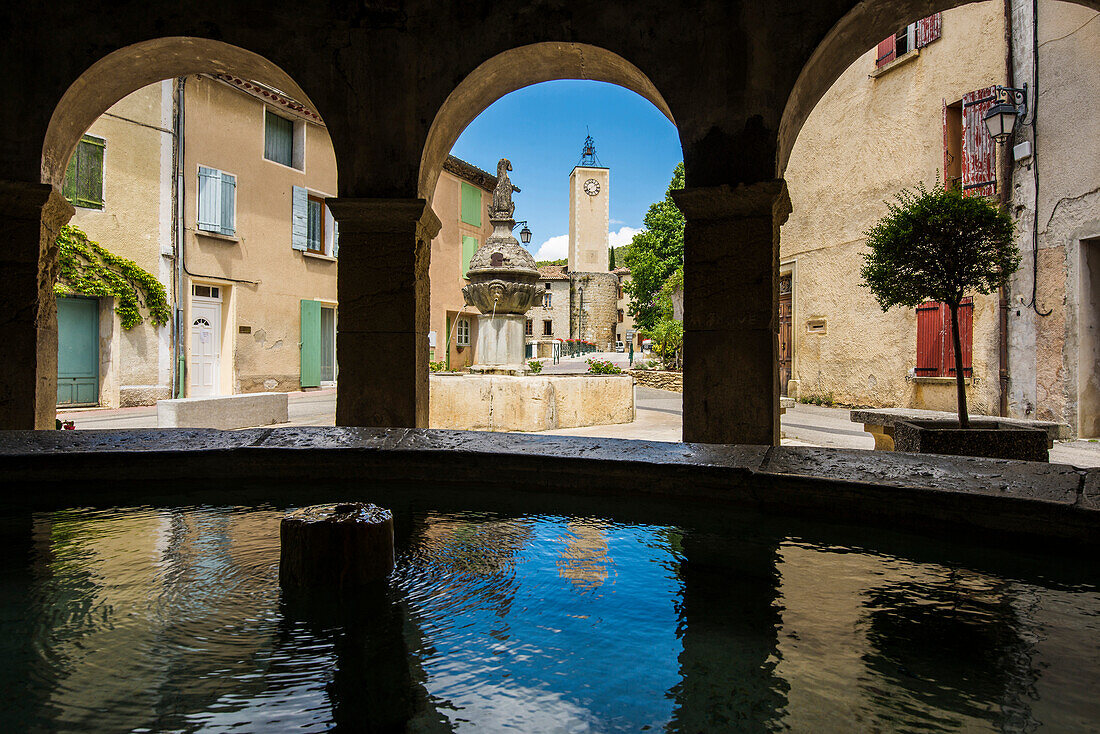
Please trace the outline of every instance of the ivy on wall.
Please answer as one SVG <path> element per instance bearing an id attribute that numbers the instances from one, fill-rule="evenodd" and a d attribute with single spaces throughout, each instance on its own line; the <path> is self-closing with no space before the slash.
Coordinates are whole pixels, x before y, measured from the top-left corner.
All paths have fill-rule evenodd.
<path id="1" fill-rule="evenodd" d="M 155 326 L 166 324 L 171 314 L 164 286 L 151 274 L 131 260 L 113 254 L 91 239 L 78 227 L 67 225 L 60 229 L 57 239 L 59 250 L 59 275 L 54 287 L 56 295 L 81 295 L 95 297 L 112 297 L 117 299 L 116 313 L 120 316 L 121 326 L 128 330 L 143 322 L 142 307 L 148 312 L 150 322 Z"/>

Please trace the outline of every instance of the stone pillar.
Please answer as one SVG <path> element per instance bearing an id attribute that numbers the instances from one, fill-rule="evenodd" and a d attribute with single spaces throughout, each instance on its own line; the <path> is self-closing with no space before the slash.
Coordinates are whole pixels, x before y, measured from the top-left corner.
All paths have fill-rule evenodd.
<path id="1" fill-rule="evenodd" d="M 779 418 L 777 356 L 777 308 L 779 229 L 791 210 L 784 180 L 772 180 L 749 185 L 690 188 L 672 193 L 686 220 L 685 240 L 683 440 L 691 442 L 777 445 L 779 441 Z"/>
<path id="2" fill-rule="evenodd" d="M 336 426 L 428 427 L 428 394 L 429 263 L 431 239 L 438 234 L 441 224 L 424 199 L 359 199 L 338 198 L 326 200 L 339 226 L 337 358 L 339 369 L 336 416 Z"/>
<path id="3" fill-rule="evenodd" d="M 0 429 L 53 429 L 56 416 L 57 377 L 57 338 L 56 301 L 53 289 L 58 269 L 57 232 L 74 214 L 74 208 L 49 184 L 0 181 L 0 210 L 5 214 L 7 230 L 4 247 L 0 249 L 0 270 L 3 274 L 4 286 L 0 291 L 0 339 L 6 359 L 4 369 L 0 371 Z"/>

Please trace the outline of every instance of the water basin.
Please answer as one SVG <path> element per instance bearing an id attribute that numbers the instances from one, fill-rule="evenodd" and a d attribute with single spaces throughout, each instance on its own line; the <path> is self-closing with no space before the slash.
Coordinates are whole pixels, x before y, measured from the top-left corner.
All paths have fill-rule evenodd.
<path id="1" fill-rule="evenodd" d="M 1033 557 L 895 536 L 886 543 L 827 528 L 713 520 L 704 513 L 671 512 L 669 524 L 611 519 L 611 513 L 463 510 L 422 498 L 395 506 L 398 565 L 387 587 L 344 598 L 286 599 L 278 587 L 278 522 L 290 505 L 62 508 L 1 512 L 0 701 L 5 731 L 299 731 L 354 730 L 573 732 L 600 731 L 1033 731 L 1086 731 L 1100 726 L 1100 650 L 1100 593 L 1094 568 L 1062 558 Z"/>

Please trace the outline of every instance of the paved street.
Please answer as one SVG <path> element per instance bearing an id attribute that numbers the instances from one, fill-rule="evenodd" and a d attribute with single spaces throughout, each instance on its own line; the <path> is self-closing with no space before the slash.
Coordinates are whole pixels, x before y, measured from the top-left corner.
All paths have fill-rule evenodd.
<path id="1" fill-rule="evenodd" d="M 633 423 L 546 431 L 545 435 L 567 435 L 664 441 L 679 441 L 681 437 L 682 413 L 682 395 L 678 393 L 636 386 L 636 419 Z M 874 441 L 858 424 L 850 422 L 848 409 L 796 404 L 781 419 L 784 445 L 828 446 L 838 448 L 873 449 Z M 156 427 L 156 407 L 138 407 L 112 410 L 103 409 L 58 411 L 61 418 L 74 421 L 77 429 Z M 289 393 L 289 425 L 335 425 L 335 389 Z M 1051 461 L 1083 467 L 1100 467 L 1100 442 L 1075 441 L 1056 443 L 1050 454 Z M 544 373 L 581 373 L 588 369 L 584 358 L 563 359 L 558 365 L 545 364 Z M 625 368 L 627 364 L 626 354 L 598 354 L 587 356 L 611 360 Z"/>

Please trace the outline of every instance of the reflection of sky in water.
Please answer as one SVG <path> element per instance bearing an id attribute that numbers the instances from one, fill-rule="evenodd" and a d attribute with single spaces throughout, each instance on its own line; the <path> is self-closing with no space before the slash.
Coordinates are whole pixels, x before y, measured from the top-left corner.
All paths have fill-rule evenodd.
<path id="1" fill-rule="evenodd" d="M 466 513 L 402 515 L 398 567 L 389 596 L 295 607 L 281 593 L 277 582 L 279 509 L 208 508 L 80 510 L 0 517 L 0 727 L 4 731 L 326 731 L 336 719 L 355 724 L 384 698 L 413 690 L 412 731 L 604 731 L 666 728 L 670 731 L 1033 731 L 1085 731 L 1100 721 L 1100 599 L 1093 572 L 1068 557 L 1013 567 L 1013 554 L 985 549 L 977 569 L 955 561 L 935 545 L 908 547 L 905 555 L 785 538 L 744 526 L 722 533 L 620 524 L 599 519 Z M 368 690 L 379 692 L 366 708 L 339 708 Z"/>
<path id="2" fill-rule="evenodd" d="M 473 720 L 493 730 L 512 727 L 516 731 L 586 731 L 658 725 L 670 720 L 674 702 L 666 695 L 679 679 L 676 601 L 680 592 L 675 556 L 656 529 L 552 518 L 526 523 L 525 533 L 509 532 L 494 538 L 493 523 L 480 527 L 481 540 L 492 540 L 492 562 L 472 564 L 448 548 L 463 542 L 462 534 L 470 529 L 452 525 L 438 533 L 427 533 L 428 555 L 453 560 L 448 564 L 400 570 L 400 584 L 408 595 L 411 614 L 420 622 L 428 690 L 455 725 Z M 456 568 L 463 577 L 461 583 L 453 583 Z"/>

